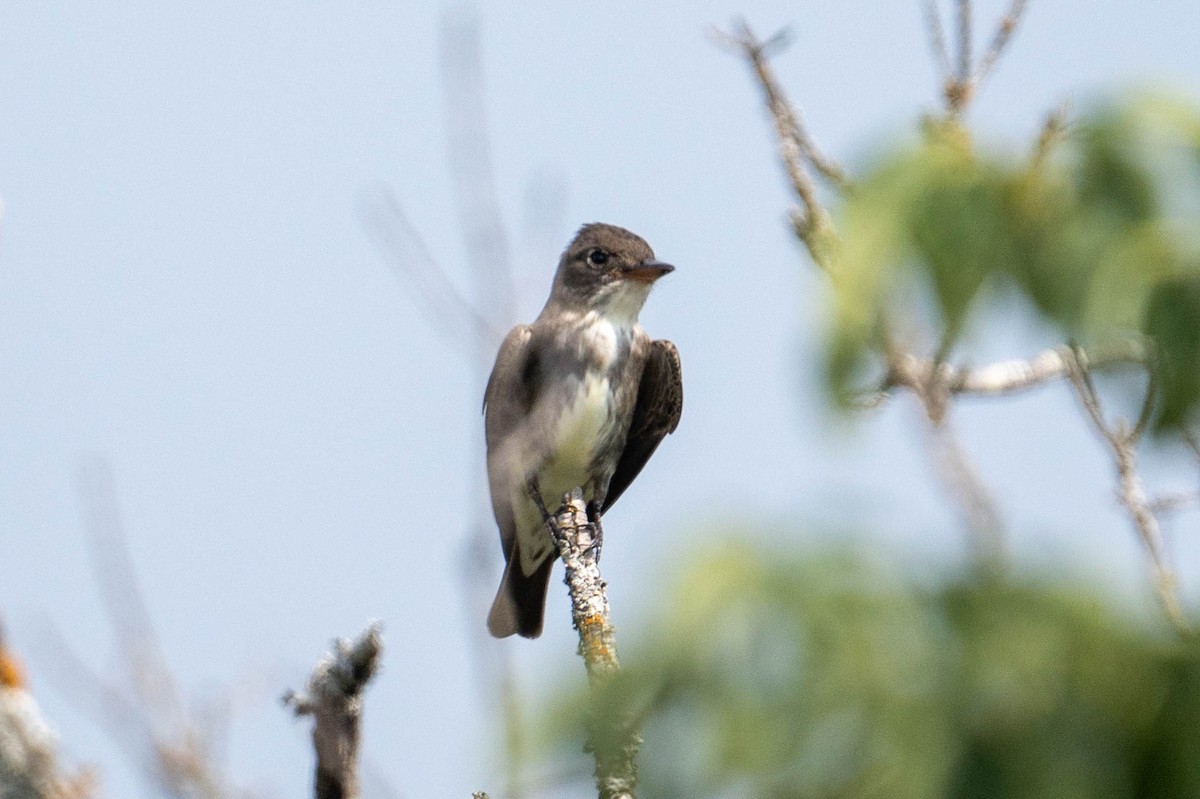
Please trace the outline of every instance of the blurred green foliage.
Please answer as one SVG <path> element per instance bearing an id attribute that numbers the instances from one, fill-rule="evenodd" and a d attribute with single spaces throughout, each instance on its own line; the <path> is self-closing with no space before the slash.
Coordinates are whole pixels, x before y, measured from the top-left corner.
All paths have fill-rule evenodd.
<path id="1" fill-rule="evenodd" d="M 636 647 L 623 643 L 622 673 L 594 703 L 601 727 L 636 718 L 646 738 L 641 755 L 642 796 L 649 799 L 711 797 L 981 797 L 1078 799 L 1200 797 L 1200 647 L 1172 636 L 1160 618 L 1139 619 L 1078 584 L 997 578 L 915 582 L 897 564 L 846 553 L 777 556 L 743 547 L 731 547 L 697 557 L 662 595 L 661 615 Z M 564 752 L 579 750 L 584 722 L 571 709 L 588 705 L 584 695 L 560 699 L 558 723 L 548 734 Z"/>
<path id="2" fill-rule="evenodd" d="M 1007 295 L 988 286 L 1013 288 L 1048 322 L 1084 345 L 1140 333 L 1150 334 L 1157 350 L 1156 377 L 1161 392 L 1154 427 L 1163 431 L 1183 425 L 1200 398 L 1200 110 L 1172 98 L 1142 96 L 1099 108 L 1031 154 L 1020 156 L 984 149 L 953 123 L 931 123 L 918 144 L 885 157 L 858 182 L 834 215 L 840 243 L 833 259 L 835 302 L 827 362 L 829 382 L 839 400 L 853 397 L 882 348 L 885 324 L 929 310 L 945 351 L 959 338 L 979 305 Z M 923 291 L 928 301 L 911 301 Z"/>

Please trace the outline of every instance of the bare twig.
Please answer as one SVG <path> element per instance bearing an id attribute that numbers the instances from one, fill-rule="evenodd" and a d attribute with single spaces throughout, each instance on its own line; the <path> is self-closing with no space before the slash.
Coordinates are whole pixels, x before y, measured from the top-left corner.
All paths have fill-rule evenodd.
<path id="1" fill-rule="evenodd" d="M 1182 439 L 1195 456 L 1198 461 L 1200 461 L 1200 437 L 1193 430 L 1185 429 L 1182 434 Z"/>
<path id="2" fill-rule="evenodd" d="M 970 81 L 972 69 L 972 13 L 971 0 L 956 0 L 958 23 L 958 52 L 957 77 L 960 83 L 966 84 Z"/>
<path id="3" fill-rule="evenodd" d="M 495 545 L 490 531 L 480 526 L 469 532 L 462 550 L 460 579 L 469 622 L 469 641 L 473 655 L 470 659 L 484 698 L 493 701 L 502 723 L 505 775 L 504 796 L 519 799 L 529 794 L 522 771 L 522 765 L 526 760 L 526 726 L 517 678 L 513 668 L 510 651 L 491 636 L 477 634 L 485 628 L 479 622 L 490 594 L 481 594 L 481 585 L 486 590 L 487 582 L 484 576 L 491 572 Z"/>
<path id="4" fill-rule="evenodd" d="M 1071 362 L 1076 358 L 1075 351 L 1067 344 L 1041 352 L 1029 359 L 1013 359 L 975 368 L 957 367 L 947 363 L 938 364 L 938 378 L 952 395 L 1001 396 L 1019 393 L 1055 380 L 1070 377 Z M 1129 338 L 1098 347 L 1093 353 L 1079 352 L 1089 370 L 1096 370 L 1126 365 L 1146 365 L 1151 355 L 1149 342 L 1139 338 Z M 889 372 L 884 389 L 898 385 L 910 388 L 926 385 L 932 378 L 935 361 L 900 352 L 891 358 Z M 879 404 L 878 399 L 870 398 L 865 404 Z"/>
<path id="5" fill-rule="evenodd" d="M 1027 0 L 1012 0 L 1009 9 L 999 22 L 991 43 L 980 62 L 977 68 L 973 79 L 976 85 L 981 84 L 988 76 L 998 60 L 1005 51 L 1011 40 L 1013 34 L 1026 8 Z"/>
<path id="6" fill-rule="evenodd" d="M 478 13 L 466 8 L 452 10 L 443 17 L 439 50 L 445 114 L 444 121 L 447 155 L 467 258 L 469 285 L 463 292 L 437 262 L 391 191 L 381 190 L 364 205 L 363 218 L 375 234 L 395 272 L 418 287 L 418 305 L 434 329 L 448 337 L 468 364 L 479 395 L 503 332 L 515 323 L 514 274 L 507 230 L 502 217 L 487 128 L 486 97 Z M 483 593 L 496 560 L 494 528 L 489 518 L 478 519 L 467 528 L 462 548 L 462 594 L 469 639 L 477 655 L 470 660 L 476 669 L 481 696 L 494 701 L 503 723 L 510 757 L 505 758 L 507 795 L 512 799 L 526 795 L 520 771 L 524 759 L 515 755 L 523 748 L 524 727 L 510 649 L 488 636 L 478 620 L 492 595 Z"/>
<path id="7" fill-rule="evenodd" d="M 159 776 L 160 770 L 154 759 L 159 748 L 154 744 L 155 734 L 138 704 L 127 692 L 101 678 L 95 670 L 81 660 L 56 628 L 52 627 L 48 630 L 49 648 L 53 655 L 53 667 L 46 670 L 46 674 L 74 705 L 109 730 L 113 740 L 124 749 L 131 761 L 138 764 L 143 772 L 156 778 L 156 789 L 161 787 Z"/>
<path id="8" fill-rule="evenodd" d="M 971 554 L 974 564 L 984 572 L 995 571 L 1003 562 L 1003 539 L 1004 525 L 998 505 L 950 423 L 948 417 L 953 394 L 947 379 L 950 375 L 947 365 L 936 358 L 925 362 L 926 368 L 922 374 L 908 374 L 906 385 L 917 398 L 923 410 L 930 437 L 931 450 L 936 468 L 936 474 L 951 501 L 958 507 L 964 527 L 970 534 Z M 900 350 L 894 343 L 889 343 L 887 350 L 892 372 L 900 375 L 904 365 L 915 360 L 911 355 Z"/>
<path id="9" fill-rule="evenodd" d="M 487 127 L 487 109 L 480 24 L 477 11 L 465 7 L 449 11 L 443 18 L 440 41 L 441 69 L 449 166 L 455 191 L 456 207 L 465 247 L 473 294 L 470 304 L 487 322 L 486 329 L 477 326 L 472 337 L 471 362 L 480 397 L 502 333 L 517 321 L 513 266 L 508 233 L 502 214 Z M 508 799 L 521 799 L 527 794 L 522 773 L 524 763 L 525 725 L 511 650 L 489 635 L 478 621 L 491 598 L 487 578 L 496 564 L 495 529 L 489 517 L 471 525 L 464 540 L 462 586 L 469 622 L 469 639 L 477 653 L 474 659 L 483 696 L 494 700 L 503 726 L 505 783 Z"/>
<path id="10" fill-rule="evenodd" d="M 716 30 L 714 34 L 718 42 L 744 55 L 750 62 L 768 102 L 768 109 L 774 117 L 785 117 L 785 126 L 809 165 L 834 188 L 844 192 L 851 188 L 849 179 L 843 167 L 834 159 L 821 150 L 804 124 L 798 111 L 792 106 L 785 93 L 779 85 L 769 64 L 769 59 L 789 45 L 791 38 L 788 29 L 781 30 L 761 43 L 743 19 L 739 24 L 738 33 L 732 36 Z"/>
<path id="11" fill-rule="evenodd" d="M 434 326 L 456 344 L 469 350 L 474 361 L 486 362 L 513 314 L 512 274 L 507 237 L 501 217 L 488 144 L 478 28 L 472 16 L 447 17 L 442 28 L 443 77 L 448 111 L 446 130 L 460 222 L 466 242 L 475 298 L 470 300 L 457 287 L 434 257 L 393 193 L 383 188 L 366 194 L 360 204 L 363 220 L 382 246 L 384 256 L 397 275 L 414 284 L 420 296 L 420 306 Z"/>
<path id="12" fill-rule="evenodd" d="M 828 213 L 821 204 L 810 168 L 825 178 L 832 186 L 841 191 L 849 190 L 849 181 L 843 169 L 832 159 L 822 154 L 781 89 L 768 62 L 770 52 L 782 46 L 787 36 L 782 32 L 765 41 L 760 41 L 746 23 L 741 20 L 735 33 L 714 31 L 714 38 L 725 47 L 744 56 L 754 71 L 775 126 L 781 158 L 800 207 L 793 215 L 797 232 L 819 266 L 828 271 L 832 270 L 831 258 L 832 228 Z"/>
<path id="13" fill-rule="evenodd" d="M 426 315 L 431 325 L 456 346 L 474 352 L 480 340 L 497 343 L 502 335 L 489 317 L 464 296 L 434 257 L 421 236 L 404 211 L 398 199 L 389 189 L 380 187 L 361 194 L 359 206 L 361 217 L 380 245 L 381 252 L 396 276 L 415 287 L 418 295 L 418 306 Z"/>
<path id="14" fill-rule="evenodd" d="M 192 718 L 151 623 L 129 555 L 108 462 L 99 456 L 91 456 L 80 469 L 80 490 L 88 531 L 88 541 L 103 596 L 114 625 L 123 666 L 121 674 L 129 688 L 104 679 L 82 661 L 60 637 L 55 662 L 61 689 L 87 701 L 84 705 L 102 725 L 106 726 L 156 787 L 169 796 L 202 799 L 221 799 L 232 793 L 214 760 L 211 742 Z"/>
<path id="15" fill-rule="evenodd" d="M 1200 490 L 1184 490 L 1161 495 L 1147 502 L 1147 506 L 1154 514 L 1160 514 L 1174 512 L 1186 507 L 1200 503 Z"/>
<path id="16" fill-rule="evenodd" d="M 101 593 L 114 626 L 122 657 L 139 701 L 156 716 L 177 719 L 183 715 L 183 699 L 149 619 L 149 613 L 138 583 L 125 538 L 110 464 L 104 457 L 94 455 L 85 459 L 79 470 L 79 490 L 88 531 L 87 542 L 98 574 Z"/>
<path id="17" fill-rule="evenodd" d="M 948 117 L 959 117 L 969 104 L 977 90 L 991 73 L 1011 42 L 1013 34 L 1026 9 L 1027 0 L 1012 0 L 1008 10 L 998 23 L 988 48 L 978 63 L 973 65 L 973 9 L 971 0 L 956 0 L 957 24 L 956 63 L 952 65 L 936 0 L 925 0 L 924 11 L 928 35 L 942 81 L 942 91 Z"/>
<path id="18" fill-rule="evenodd" d="M 1177 595 L 1177 578 L 1168 562 L 1158 521 L 1146 495 L 1137 467 L 1135 450 L 1136 436 L 1126 420 L 1119 419 L 1111 425 L 1105 418 L 1091 376 L 1085 354 L 1079 348 L 1072 348 L 1068 375 L 1078 397 L 1093 427 L 1102 437 L 1111 451 L 1119 482 L 1118 496 L 1150 557 L 1159 599 L 1169 620 L 1182 633 L 1190 633 L 1191 629 L 1182 612 Z"/>
<path id="19" fill-rule="evenodd" d="M 473 306 L 477 309 L 488 308 L 487 318 L 506 322 L 515 316 L 511 259 L 507 233 L 501 214 L 489 144 L 479 24 L 474 12 L 460 10 L 448 12 L 442 21 L 440 48 L 445 105 L 447 110 L 445 127 L 449 153 L 448 161 L 455 187 L 460 228 L 463 232 L 475 295 Z M 476 341 L 478 358 L 490 362 L 496 341 L 481 338 Z"/>
<path id="20" fill-rule="evenodd" d="M 935 459 L 941 482 L 958 507 L 963 526 L 970 535 L 970 552 L 975 565 L 987 570 L 993 570 L 1003 562 L 1004 521 L 997 502 L 947 418 L 943 417 L 936 421 L 931 419 L 929 427 Z"/>
<path id="21" fill-rule="evenodd" d="M 782 44 L 783 36 L 778 34 L 765 42 L 759 40 L 743 20 L 733 34 L 717 32 L 718 42 L 744 56 L 754 70 L 775 126 L 781 158 L 801 207 L 792 214 L 796 232 L 818 265 L 836 280 L 835 251 L 836 236 L 830 217 L 818 198 L 810 167 L 825 177 L 836 187 L 846 191 L 849 185 L 839 166 L 832 169 L 812 155 L 818 151 L 777 82 L 768 62 L 768 54 Z M 931 365 L 925 375 L 905 382 L 917 393 L 931 427 L 934 453 L 943 482 L 960 506 L 975 540 L 975 553 L 979 561 L 993 564 L 999 551 L 1000 515 L 989 492 L 945 421 L 946 405 L 951 393 L 939 367 Z M 885 330 L 885 347 L 892 361 L 907 365 L 914 357 L 901 353 L 892 336 Z M 937 33 L 935 52 L 945 46 L 935 8 L 930 5 L 930 25 Z"/>
<path id="22" fill-rule="evenodd" d="M 1031 159 L 1031 165 L 1036 168 L 1042 165 L 1054 147 L 1066 138 L 1070 108 L 1069 101 L 1064 101 L 1047 115 L 1035 143 Z"/>
<path id="23" fill-rule="evenodd" d="M 358 758 L 363 690 L 376 672 L 382 648 L 379 623 L 372 623 L 355 642 L 339 638 L 315 666 L 303 695 L 289 690 L 283 697 L 284 703 L 292 709 L 296 716 L 309 715 L 314 717 L 312 738 L 316 757 L 314 792 L 316 799 L 356 799 L 359 795 Z"/>
<path id="24" fill-rule="evenodd" d="M 958 15 L 956 61 L 945 70 L 942 90 L 947 116 L 953 118 L 960 116 L 973 96 L 973 85 L 971 79 L 970 53 L 971 25 L 971 11 L 970 0 L 957 0 Z M 935 8 L 934 15 L 936 27 L 930 25 L 930 35 L 942 35 L 940 21 Z"/>
<path id="25" fill-rule="evenodd" d="M 548 512 L 536 487 L 530 487 L 530 496 L 540 509 L 566 568 L 565 580 L 571 597 L 573 623 L 579 635 L 579 652 L 584 660 L 592 695 L 596 695 L 619 670 L 614 629 L 611 624 L 605 584 L 598 569 L 599 533 L 589 518 L 581 490 L 577 489 L 562 498 L 562 505 L 553 516 Z M 596 781 L 600 799 L 634 799 L 637 782 L 636 758 L 642 741 L 635 723 L 620 721 L 618 730 L 591 728 L 587 748 L 594 756 Z"/>
<path id="26" fill-rule="evenodd" d="M 1137 418 L 1129 434 L 1130 445 L 1135 445 L 1141 439 L 1152 420 L 1157 405 L 1158 395 L 1158 382 L 1155 369 L 1149 367 L 1147 371 L 1146 384 L 1142 405 Z"/>
<path id="27" fill-rule="evenodd" d="M 924 13 L 928 35 L 933 56 L 939 70 L 943 86 L 947 85 L 953 78 L 953 71 L 947 46 L 945 34 L 936 0 L 924 0 Z"/>

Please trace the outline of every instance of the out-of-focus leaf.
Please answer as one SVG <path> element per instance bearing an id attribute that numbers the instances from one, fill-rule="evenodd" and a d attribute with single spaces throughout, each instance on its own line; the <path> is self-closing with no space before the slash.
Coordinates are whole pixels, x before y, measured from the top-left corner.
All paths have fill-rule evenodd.
<path id="1" fill-rule="evenodd" d="M 907 213 L 913 201 L 914 186 L 907 173 L 908 163 L 900 162 L 879 170 L 855 190 L 852 201 L 844 208 L 839 220 L 840 239 L 834 281 L 832 328 L 826 362 L 828 381 L 836 400 L 848 401 L 860 387 L 855 385 L 863 370 L 865 360 L 871 351 L 878 349 L 882 310 L 900 278 L 900 270 L 912 251 L 908 236 Z"/>
<path id="2" fill-rule="evenodd" d="M 1106 331 L 1137 331 L 1144 330 L 1148 305 L 1151 294 L 1159 283 L 1186 275 L 1190 270 L 1189 265 L 1180 261 L 1182 256 L 1171 232 L 1163 230 L 1162 223 L 1149 223 L 1128 231 L 1097 255 L 1098 266 L 1094 282 L 1090 286 L 1088 311 L 1079 328 L 1101 335 Z"/>
<path id="3" fill-rule="evenodd" d="M 1155 287 L 1148 303 L 1146 314 L 1146 331 L 1154 341 L 1156 350 L 1156 370 L 1161 399 L 1159 412 L 1156 419 L 1156 427 L 1161 430 L 1181 427 L 1188 421 L 1200 398 L 1200 269 L 1195 275 L 1164 281 Z"/>
<path id="4" fill-rule="evenodd" d="M 1013 247 L 1008 224 L 1008 209 L 1005 199 L 1005 175 L 965 150 L 942 143 L 934 143 L 924 149 L 919 158 L 919 170 L 912 175 L 920 187 L 909 210 L 909 235 L 915 247 L 916 264 L 924 270 L 932 283 L 947 338 L 956 338 L 979 291 L 988 276 L 1011 270 Z"/>
<path id="5" fill-rule="evenodd" d="M 962 326 L 972 304 L 989 275 L 1005 267 L 1013 252 L 1005 230 L 1003 176 L 990 165 L 978 161 L 962 138 L 940 130 L 924 146 L 892 158 L 859 184 L 840 212 L 833 332 L 827 364 L 831 387 L 839 400 L 852 396 L 866 356 L 880 344 L 884 309 L 895 300 L 896 294 L 915 283 L 929 285 L 947 337 L 952 339 Z"/>
<path id="6" fill-rule="evenodd" d="M 885 157 L 861 179 L 838 212 L 839 250 L 834 309 L 827 353 L 827 378 L 834 397 L 843 401 L 861 391 L 868 365 L 881 360 L 884 326 L 897 322 L 929 332 L 936 346 L 953 345 L 983 299 L 1012 295 L 980 290 L 991 283 L 1013 286 L 1047 322 L 1084 345 L 1153 329 L 1167 335 L 1163 383 L 1169 393 L 1156 429 L 1173 429 L 1200 398 L 1200 379 L 1186 369 L 1192 354 L 1184 345 L 1199 335 L 1200 317 L 1189 317 L 1169 301 L 1149 304 L 1161 282 L 1188 279 L 1200 271 L 1200 111 L 1188 103 L 1159 96 L 1144 96 L 1103 107 L 1086 116 L 1051 156 L 1031 161 L 971 146 L 962 130 L 949 126 L 933 127 L 919 145 Z M 1152 320 L 1160 309 L 1170 317 L 1158 324 Z"/>
<path id="7" fill-rule="evenodd" d="M 1096 114 L 1085 123 L 1077 136 L 1079 161 L 1076 172 L 1080 204 L 1102 214 L 1106 224 L 1114 228 L 1143 222 L 1156 216 L 1159 212 L 1158 193 L 1147 161 L 1138 152 L 1138 137 L 1129 135 L 1134 129 L 1123 109 L 1107 109 Z"/>
<path id="8" fill-rule="evenodd" d="M 1039 165 L 1022 172 L 1016 172 L 1009 179 L 1005 219 L 1013 253 L 1007 275 L 1045 317 L 1073 330 L 1082 317 L 1098 260 L 1100 248 L 1089 222 L 1078 215 L 1072 191 L 1060 170 L 1046 165 Z"/>
<path id="9" fill-rule="evenodd" d="M 1124 614 L 1100 592 L 1065 582 L 952 580 L 942 585 L 917 585 L 885 562 L 837 553 L 782 557 L 735 547 L 700 556 L 664 594 L 660 617 L 637 647 L 623 647 L 623 670 L 593 711 L 602 719 L 639 717 L 645 720 L 641 772 L 645 795 L 664 797 L 994 797 L 1008 799 L 1043 797 L 1195 797 L 1200 790 L 1200 647 L 1171 638 L 1164 626 Z"/>

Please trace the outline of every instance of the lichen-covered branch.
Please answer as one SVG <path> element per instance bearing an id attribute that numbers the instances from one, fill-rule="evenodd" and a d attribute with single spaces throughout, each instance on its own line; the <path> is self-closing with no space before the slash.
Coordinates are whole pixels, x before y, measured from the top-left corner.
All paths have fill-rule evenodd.
<path id="1" fill-rule="evenodd" d="M 311 715 L 314 719 L 312 736 L 316 757 L 314 794 L 317 799 L 356 799 L 359 795 L 358 758 L 363 690 L 375 673 L 382 650 L 382 640 L 378 623 L 373 623 L 355 642 L 337 638 L 331 651 L 326 653 L 316 665 L 303 695 L 288 690 L 283 699 L 297 716 Z"/>
<path id="2" fill-rule="evenodd" d="M 25 685 L 23 671 L 15 656 L 6 646 L 3 628 L 0 624 L 0 796 L 4 799 L 82 799 L 93 794 L 93 781 L 86 772 L 73 776 L 66 776 L 59 765 L 56 736 L 42 716 L 39 707 Z"/>
<path id="3" fill-rule="evenodd" d="M 573 623 L 580 636 L 580 655 L 584 658 L 589 679 L 600 679 L 619 668 L 605 585 L 598 568 L 597 549 L 598 544 L 596 527 L 589 521 L 581 491 L 564 496 L 562 506 L 556 514 L 551 529 L 566 569 L 565 579 L 571 598 Z"/>
<path id="4" fill-rule="evenodd" d="M 547 511 L 537 490 L 531 487 L 530 493 L 542 512 L 566 569 L 565 579 L 570 595 L 573 624 L 579 635 L 579 652 L 585 662 L 592 698 L 596 697 L 619 669 L 615 633 L 611 623 L 605 583 L 598 567 L 600 531 L 589 519 L 586 504 L 579 488 L 563 497 L 561 507 L 552 515 Z M 595 758 L 595 776 L 600 799 L 634 799 L 637 782 L 636 760 L 641 741 L 635 721 L 626 719 L 617 722 L 618 729 L 597 729 L 594 713 L 587 746 Z"/>

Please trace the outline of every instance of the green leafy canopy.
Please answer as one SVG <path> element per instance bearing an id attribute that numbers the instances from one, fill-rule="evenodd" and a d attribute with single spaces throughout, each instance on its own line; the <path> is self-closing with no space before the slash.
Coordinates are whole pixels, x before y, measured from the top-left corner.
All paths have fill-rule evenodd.
<path id="1" fill-rule="evenodd" d="M 931 585 L 911 578 L 900 564 L 841 550 L 779 556 L 737 544 L 698 554 L 663 591 L 657 621 L 625 655 L 621 673 L 598 697 L 564 696 L 553 738 L 562 752 L 578 746 L 581 706 L 603 727 L 633 722 L 644 730 L 641 776 L 646 797 L 886 797 L 893 799 L 1064 797 L 1192 797 L 1200 794 L 1200 653 L 1195 642 L 1174 639 L 1164 625 L 1122 611 L 1104 593 L 1067 580 L 965 577 Z"/>
<path id="2" fill-rule="evenodd" d="M 1005 295 L 984 289 L 991 284 L 1010 287 L 1065 336 L 1086 343 L 1144 333 L 1150 335 L 1158 355 L 1155 366 L 1161 397 L 1155 422 L 1158 430 L 1181 426 L 1200 401 L 1200 110 L 1184 102 L 1160 96 L 1140 96 L 1097 108 L 1079 121 L 1059 142 L 1026 158 L 978 147 L 961 128 L 948 123 L 931 125 L 917 145 L 886 156 L 859 181 L 836 213 L 839 243 L 834 263 L 835 302 L 827 353 L 828 381 L 838 399 L 852 396 L 880 348 L 887 320 L 929 316 L 925 321 L 940 334 L 944 352 L 958 340 L 979 305 Z"/>

